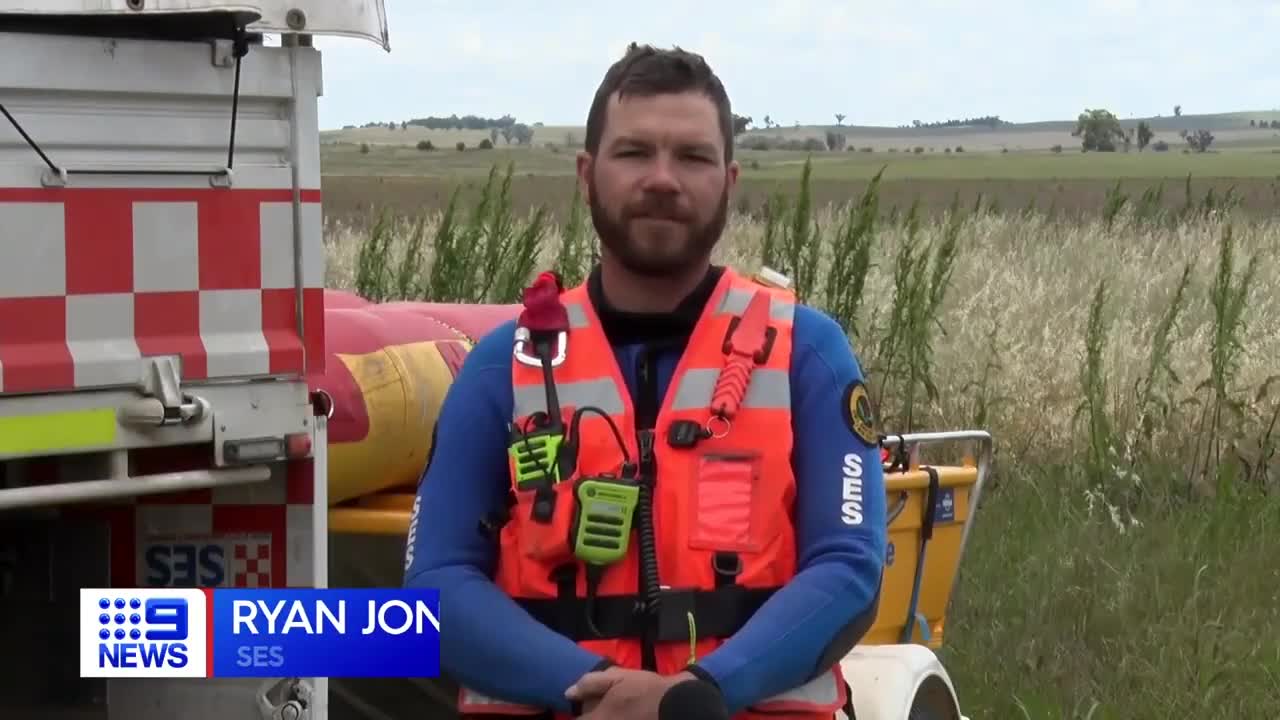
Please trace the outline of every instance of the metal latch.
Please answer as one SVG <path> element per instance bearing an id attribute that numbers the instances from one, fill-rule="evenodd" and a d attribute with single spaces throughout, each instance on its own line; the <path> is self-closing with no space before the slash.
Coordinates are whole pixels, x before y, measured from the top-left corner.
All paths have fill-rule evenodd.
<path id="1" fill-rule="evenodd" d="M 138 391 L 144 396 L 127 404 L 120 409 L 120 421 L 127 424 L 157 426 L 189 423 L 201 419 L 210 409 L 208 402 L 202 398 L 185 394 L 181 390 L 177 357 L 167 356 L 149 358 L 137 386 Z"/>
<path id="2" fill-rule="evenodd" d="M 231 68 L 235 66 L 234 48 L 234 44 L 231 39 L 216 39 L 211 42 L 212 50 L 212 63 L 213 67 Z"/>
<path id="3" fill-rule="evenodd" d="M 299 678 L 285 678 L 277 681 L 265 683 L 261 688 L 257 698 L 259 714 L 262 720 L 311 720 L 310 708 L 312 704 L 312 688 Z"/>

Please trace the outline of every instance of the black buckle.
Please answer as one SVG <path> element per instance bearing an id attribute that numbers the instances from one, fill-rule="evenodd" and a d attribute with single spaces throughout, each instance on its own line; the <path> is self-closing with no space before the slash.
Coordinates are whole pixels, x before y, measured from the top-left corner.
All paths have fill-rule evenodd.
<path id="1" fill-rule="evenodd" d="M 754 355 L 753 360 L 758 364 L 764 364 L 768 359 L 774 346 L 777 335 L 777 329 L 771 325 L 765 327 L 765 341 L 761 350 Z M 722 343 L 722 353 L 726 355 L 731 354 L 733 347 L 732 342 L 733 336 L 741 320 L 741 316 L 736 316 L 731 319 Z"/>
<path id="2" fill-rule="evenodd" d="M 712 558 L 712 568 L 716 578 L 716 586 L 720 588 L 736 584 L 736 579 L 743 571 L 743 563 L 741 558 L 736 552 L 716 552 Z"/>

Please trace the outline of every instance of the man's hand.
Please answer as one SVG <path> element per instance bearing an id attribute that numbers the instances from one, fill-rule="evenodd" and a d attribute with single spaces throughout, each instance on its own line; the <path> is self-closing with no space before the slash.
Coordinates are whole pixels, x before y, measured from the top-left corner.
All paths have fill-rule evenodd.
<path id="1" fill-rule="evenodd" d="M 689 672 L 682 672 L 672 676 L 662 676 L 652 672 L 612 667 L 605 670 L 586 673 L 564 693 L 568 699 L 583 702 L 584 713 L 581 717 L 587 720 L 657 720 L 659 703 L 668 688 L 684 680 L 695 679 Z"/>

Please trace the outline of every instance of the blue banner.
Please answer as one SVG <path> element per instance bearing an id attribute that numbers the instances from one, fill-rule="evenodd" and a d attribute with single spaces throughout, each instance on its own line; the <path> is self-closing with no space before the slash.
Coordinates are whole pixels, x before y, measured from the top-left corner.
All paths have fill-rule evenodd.
<path id="1" fill-rule="evenodd" d="M 439 591 L 434 589 L 220 589 L 214 589 L 211 616 L 212 661 L 209 675 L 216 677 L 435 677 L 439 675 Z"/>

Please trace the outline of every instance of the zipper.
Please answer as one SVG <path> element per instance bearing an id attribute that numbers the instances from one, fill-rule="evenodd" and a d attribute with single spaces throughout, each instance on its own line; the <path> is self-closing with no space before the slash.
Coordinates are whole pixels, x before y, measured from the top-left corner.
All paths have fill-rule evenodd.
<path id="1" fill-rule="evenodd" d="M 653 453 L 655 433 L 654 429 L 642 429 L 637 431 L 639 447 L 639 462 L 640 478 L 651 485 L 655 484 L 656 476 L 656 460 Z"/>
<path id="2" fill-rule="evenodd" d="M 655 640 L 657 630 L 660 583 L 656 553 L 656 532 L 653 520 L 653 504 L 656 473 L 656 464 L 653 453 L 654 433 L 653 429 L 639 429 L 637 433 L 639 451 L 638 478 L 640 485 L 638 539 L 639 537 L 638 590 L 639 608 L 643 615 L 641 638 L 641 656 L 643 669 L 653 672 L 657 671 Z"/>
<path id="3" fill-rule="evenodd" d="M 638 597 L 645 621 L 641 627 L 641 656 L 643 668 L 652 672 L 657 672 L 655 640 L 657 631 L 657 604 L 660 585 L 656 553 L 656 532 L 653 521 L 653 504 L 657 473 L 656 461 L 654 453 L 655 431 L 658 409 L 657 389 L 652 368 L 652 349 L 643 348 L 637 360 L 637 394 L 636 433 L 638 453 L 638 480 L 640 484 L 640 506 L 637 510 L 639 519 L 638 535 L 639 539 Z"/>

